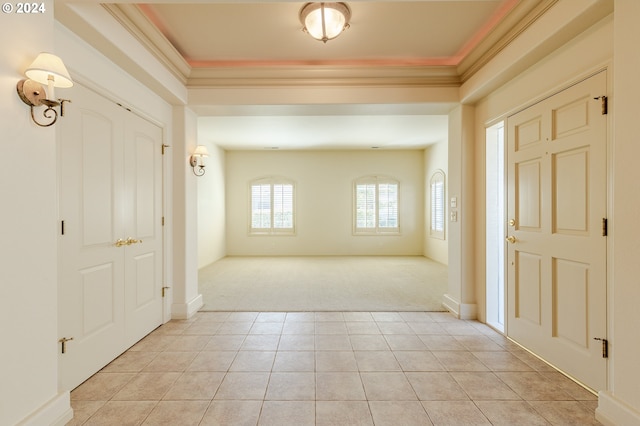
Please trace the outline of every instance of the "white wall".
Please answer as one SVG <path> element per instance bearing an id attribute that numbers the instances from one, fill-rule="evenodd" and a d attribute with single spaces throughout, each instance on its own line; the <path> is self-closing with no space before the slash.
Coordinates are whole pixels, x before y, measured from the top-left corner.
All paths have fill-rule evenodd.
<path id="1" fill-rule="evenodd" d="M 211 143 L 201 140 L 197 143 L 208 147 L 209 156 L 206 160 L 205 175 L 197 179 L 198 192 L 197 196 L 198 200 L 198 268 L 201 268 L 220 259 L 226 255 L 225 172 L 225 151 Z"/>
<path id="2" fill-rule="evenodd" d="M 422 151 L 415 150 L 401 151 L 363 151 L 229 151 L 226 155 L 227 185 L 226 191 L 227 221 L 227 255 L 423 255 L 424 215 L 424 172 Z M 400 180 L 400 222 L 401 234 L 397 236 L 354 236 L 352 231 L 353 206 L 352 202 L 353 180 L 365 175 L 388 175 Z M 296 224 L 297 234 L 293 236 L 248 236 L 248 184 L 253 179 L 273 175 L 284 176 L 296 182 Z"/>
<path id="3" fill-rule="evenodd" d="M 0 132 L 2 136 L 0 146 L 0 194 L 2 206 L 0 210 L 0 239 L 0 319 L 2 350 L 0 354 L 0 424 L 11 425 L 36 415 L 29 420 L 34 424 L 43 421 L 41 407 L 48 406 L 44 421 L 61 420 L 71 415 L 68 393 L 57 394 L 57 373 L 58 340 L 57 331 L 57 221 L 55 128 L 40 128 L 31 121 L 29 109 L 17 96 L 16 83 L 24 77 L 23 72 L 42 50 L 57 53 L 53 43 L 53 1 L 44 1 L 48 13 L 32 15 L 1 14 L 0 37 L 3 41 L 0 51 Z"/>
<path id="4" fill-rule="evenodd" d="M 443 141 L 429 146 L 424 151 L 425 177 L 424 175 L 425 194 L 424 251 L 425 256 L 444 264 L 448 264 L 448 210 L 448 181 L 449 177 L 448 168 L 448 141 Z M 431 213 L 430 182 L 432 175 L 438 170 L 442 170 L 445 175 L 445 228 L 444 239 L 434 238 L 430 236 L 430 229 Z"/>

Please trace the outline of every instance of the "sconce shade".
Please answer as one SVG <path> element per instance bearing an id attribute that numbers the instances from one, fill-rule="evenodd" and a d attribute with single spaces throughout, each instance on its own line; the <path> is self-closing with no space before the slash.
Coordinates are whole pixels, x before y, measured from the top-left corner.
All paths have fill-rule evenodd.
<path id="1" fill-rule="evenodd" d="M 300 9 L 300 20 L 303 25 L 303 30 L 309 33 L 312 37 L 325 43 L 341 34 L 345 29 L 349 28 L 349 21 L 351 17 L 351 12 L 346 3 L 338 2 L 321 2 L 319 3 L 307 3 Z"/>
<path id="2" fill-rule="evenodd" d="M 42 51 L 24 73 L 30 79 L 42 84 L 47 85 L 49 82 L 49 75 L 53 76 L 53 87 L 68 88 L 73 86 L 73 82 L 62 60 L 58 56 Z"/>
<path id="3" fill-rule="evenodd" d="M 202 145 L 198 145 L 192 155 L 194 156 L 207 157 L 209 156 L 208 150 L 207 150 L 206 146 Z"/>

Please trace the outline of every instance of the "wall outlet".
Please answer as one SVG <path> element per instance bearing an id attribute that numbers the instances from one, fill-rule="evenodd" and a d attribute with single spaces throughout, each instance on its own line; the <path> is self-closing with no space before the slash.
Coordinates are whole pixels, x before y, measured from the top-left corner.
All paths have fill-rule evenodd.
<path id="1" fill-rule="evenodd" d="M 453 210 L 451 211 L 450 212 L 450 221 L 453 222 L 457 222 L 457 211 Z"/>

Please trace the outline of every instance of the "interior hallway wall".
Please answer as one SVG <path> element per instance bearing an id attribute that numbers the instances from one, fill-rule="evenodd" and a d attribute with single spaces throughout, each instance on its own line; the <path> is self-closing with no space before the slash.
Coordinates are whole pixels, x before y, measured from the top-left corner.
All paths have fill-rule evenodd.
<path id="1" fill-rule="evenodd" d="M 206 160 L 205 175 L 197 179 L 198 225 L 197 235 L 198 239 L 198 268 L 201 268 L 226 256 L 226 222 L 225 199 L 225 151 L 213 144 L 201 139 L 198 143 L 207 147 L 210 156 Z"/>
<path id="2" fill-rule="evenodd" d="M 423 255 L 424 218 L 424 173 L 423 154 L 421 150 L 392 151 L 388 150 L 354 151 L 230 151 L 226 153 L 227 187 L 227 255 Z M 400 235 L 372 236 L 354 236 L 352 231 L 353 225 L 353 180 L 366 175 L 384 175 L 392 177 L 400 181 Z M 296 236 L 248 236 L 249 184 L 251 180 L 267 176 L 283 176 L 295 181 Z"/>

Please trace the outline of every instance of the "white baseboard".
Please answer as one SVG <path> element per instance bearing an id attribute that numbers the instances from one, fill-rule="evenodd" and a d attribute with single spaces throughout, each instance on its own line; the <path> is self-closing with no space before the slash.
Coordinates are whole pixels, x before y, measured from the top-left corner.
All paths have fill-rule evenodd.
<path id="1" fill-rule="evenodd" d="M 57 426 L 63 426 L 73 418 L 73 411 L 70 405 L 70 391 L 59 393 L 59 394 L 19 423 L 20 426 L 40 426 L 44 425 Z"/>
<path id="2" fill-rule="evenodd" d="M 460 303 L 447 294 L 444 294 L 442 304 L 444 308 L 451 312 L 457 318 L 466 320 L 477 319 L 477 304 L 466 304 Z"/>
<path id="3" fill-rule="evenodd" d="M 197 296 L 189 302 L 185 303 L 176 303 L 172 304 L 171 317 L 173 319 L 187 319 L 192 317 L 203 305 L 203 298 L 201 294 Z"/>
<path id="4" fill-rule="evenodd" d="M 596 410 L 596 419 L 605 425 L 612 426 L 622 425 L 629 426 L 640 426 L 640 412 L 618 399 L 609 392 L 607 391 L 600 391 L 598 397 L 598 406 Z"/>

